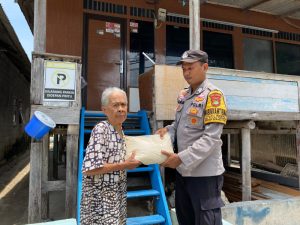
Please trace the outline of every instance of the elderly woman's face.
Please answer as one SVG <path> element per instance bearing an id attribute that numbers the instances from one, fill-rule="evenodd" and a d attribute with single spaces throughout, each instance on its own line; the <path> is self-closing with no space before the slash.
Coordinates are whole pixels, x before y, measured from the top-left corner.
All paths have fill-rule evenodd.
<path id="1" fill-rule="evenodd" d="M 107 115 L 109 122 L 113 125 L 120 125 L 126 120 L 127 114 L 127 99 L 125 95 L 121 93 L 115 92 L 116 93 L 112 93 L 109 98 L 109 102 L 107 106 L 103 107 L 103 110 L 106 115 Z"/>

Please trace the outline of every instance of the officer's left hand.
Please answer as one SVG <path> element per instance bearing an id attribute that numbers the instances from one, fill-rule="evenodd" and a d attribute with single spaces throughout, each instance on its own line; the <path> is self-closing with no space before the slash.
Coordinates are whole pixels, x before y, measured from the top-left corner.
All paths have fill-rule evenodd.
<path id="1" fill-rule="evenodd" d="M 179 166 L 182 162 L 178 155 L 174 153 L 172 153 L 162 150 L 161 153 L 166 156 L 167 156 L 167 158 L 161 165 L 165 167 L 174 168 L 174 169 Z"/>

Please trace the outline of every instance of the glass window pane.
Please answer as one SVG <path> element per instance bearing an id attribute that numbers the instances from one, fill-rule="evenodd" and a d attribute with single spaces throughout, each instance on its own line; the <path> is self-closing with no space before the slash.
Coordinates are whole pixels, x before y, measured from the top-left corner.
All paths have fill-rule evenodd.
<path id="1" fill-rule="evenodd" d="M 273 59 L 272 42 L 268 40 L 262 40 L 250 38 L 245 38 L 243 43 L 244 53 L 244 68 L 245 70 L 254 71 L 260 71 L 272 73 L 273 72 Z"/>
<path id="2" fill-rule="evenodd" d="M 129 56 L 130 68 L 130 86 L 134 87 L 138 87 L 138 75 L 147 71 L 152 68 L 152 63 L 141 53 L 143 52 L 147 54 L 154 62 L 154 28 L 152 22 L 140 21 L 131 21 L 138 24 L 138 28 L 133 23 L 130 28 L 130 52 Z"/>
<path id="3" fill-rule="evenodd" d="M 189 28 L 180 27 L 169 25 L 167 25 L 166 30 L 166 64 L 174 65 L 179 61 L 181 56 L 183 52 L 189 49 Z"/>
<path id="4" fill-rule="evenodd" d="M 285 43 L 276 42 L 276 57 L 277 73 L 293 75 L 300 75 L 300 45 L 289 44 Z"/>
<path id="5" fill-rule="evenodd" d="M 233 50 L 232 35 L 230 34 L 219 33 L 217 32 L 203 31 L 203 48 L 208 54 L 209 62 L 209 66 L 227 68 L 234 68 L 233 54 Z"/>

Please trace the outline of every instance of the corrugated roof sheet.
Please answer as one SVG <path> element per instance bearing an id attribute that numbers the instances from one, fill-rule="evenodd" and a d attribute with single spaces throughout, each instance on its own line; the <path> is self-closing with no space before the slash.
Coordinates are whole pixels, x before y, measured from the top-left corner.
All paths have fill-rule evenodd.
<path id="1" fill-rule="evenodd" d="M 270 14 L 280 16 L 284 16 L 293 18 L 298 19 L 300 19 L 300 1 L 298 0 L 208 0 L 207 3 L 215 4 L 224 5 L 237 8 L 251 10 Z"/>
<path id="2" fill-rule="evenodd" d="M 0 3 L 0 51 L 1 51 L 9 57 L 24 75 L 28 80 L 30 80 L 30 76 L 31 64 L 14 30 L 1 5 Z"/>

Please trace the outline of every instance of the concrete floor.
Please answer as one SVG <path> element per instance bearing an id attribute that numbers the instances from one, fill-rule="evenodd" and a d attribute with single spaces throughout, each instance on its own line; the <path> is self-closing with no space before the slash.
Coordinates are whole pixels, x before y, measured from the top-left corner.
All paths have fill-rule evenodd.
<path id="1" fill-rule="evenodd" d="M 27 223 L 27 219 L 28 209 L 27 211 L 28 203 L 29 179 L 29 164 L 29 150 L 15 157 L 9 162 L 6 163 L 0 167 L 0 219 L 0 225 L 19 225 Z"/>

